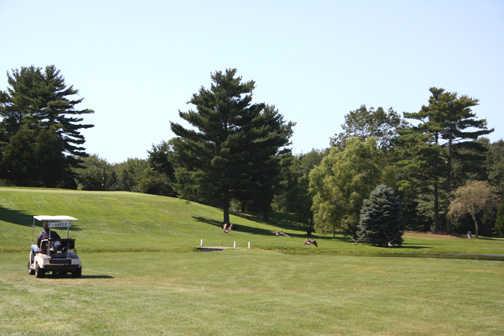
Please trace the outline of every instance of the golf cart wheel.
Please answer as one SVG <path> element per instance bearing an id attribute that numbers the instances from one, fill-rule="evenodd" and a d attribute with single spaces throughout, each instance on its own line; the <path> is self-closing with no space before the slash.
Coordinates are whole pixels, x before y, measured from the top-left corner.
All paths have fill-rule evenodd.
<path id="1" fill-rule="evenodd" d="M 27 264 L 28 272 L 29 275 L 34 275 L 35 273 L 35 271 L 31 268 L 31 264 L 29 260 L 28 262 L 28 266 Z"/>
<path id="2" fill-rule="evenodd" d="M 82 269 L 80 268 L 76 271 L 72 272 L 72 276 L 75 278 L 80 278 L 82 275 Z"/>
<path id="3" fill-rule="evenodd" d="M 33 262 L 33 252 L 30 252 L 29 257 L 27 268 L 28 268 L 28 274 L 30 275 L 34 275 L 35 272 L 34 269 L 31 268 L 31 266 Z"/>
<path id="4" fill-rule="evenodd" d="M 38 264 L 36 264 L 35 267 L 35 271 L 34 273 L 36 278 L 40 278 L 44 277 L 45 273 L 45 271 L 44 270 L 40 268 Z"/>

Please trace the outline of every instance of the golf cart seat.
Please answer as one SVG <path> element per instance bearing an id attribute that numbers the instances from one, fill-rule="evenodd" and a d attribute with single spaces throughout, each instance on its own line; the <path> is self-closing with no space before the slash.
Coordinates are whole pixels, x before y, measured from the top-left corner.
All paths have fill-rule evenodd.
<path id="1" fill-rule="evenodd" d="M 39 250 L 39 251 L 45 254 L 47 254 L 49 249 L 49 240 L 45 239 L 41 240 Z"/>

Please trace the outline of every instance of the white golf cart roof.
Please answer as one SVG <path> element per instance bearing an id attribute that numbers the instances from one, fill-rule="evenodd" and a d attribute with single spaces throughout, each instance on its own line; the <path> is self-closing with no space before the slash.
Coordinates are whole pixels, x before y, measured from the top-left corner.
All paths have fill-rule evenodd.
<path id="1" fill-rule="evenodd" d="M 39 222 L 47 222 L 50 229 L 51 228 L 64 228 L 68 230 L 72 225 L 72 221 L 77 221 L 77 218 L 62 215 L 58 216 L 39 215 L 37 216 L 33 216 L 34 222 L 33 224 L 35 224 L 35 220 Z"/>
<path id="2" fill-rule="evenodd" d="M 39 215 L 38 216 L 34 216 L 32 217 L 38 221 L 76 221 L 79 219 L 70 216 L 66 216 L 62 215 L 58 216 Z"/>

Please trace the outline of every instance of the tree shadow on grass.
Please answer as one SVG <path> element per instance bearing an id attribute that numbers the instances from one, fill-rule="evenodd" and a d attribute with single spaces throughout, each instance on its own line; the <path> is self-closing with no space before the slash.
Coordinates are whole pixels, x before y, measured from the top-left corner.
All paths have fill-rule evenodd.
<path id="1" fill-rule="evenodd" d="M 237 212 L 232 215 L 249 220 L 269 225 L 276 227 L 280 229 L 293 230 L 305 232 L 307 228 L 305 224 L 295 220 L 294 216 L 288 214 L 284 214 L 277 212 L 273 212 L 269 220 L 265 220 L 256 215 L 252 214 Z M 327 235 L 322 235 L 312 232 L 309 238 L 313 239 L 326 240 L 335 240 L 352 243 L 355 243 L 350 236 L 344 235 L 340 232 L 335 232 L 339 235 L 334 237 Z M 293 237 L 308 238 L 306 233 L 301 234 L 293 233 L 288 233 L 288 235 Z M 233 224 L 233 231 L 235 227 L 235 224 Z M 272 231 L 267 231 L 271 234 L 272 234 Z M 222 226 L 222 222 L 218 224 Z"/>
<path id="2" fill-rule="evenodd" d="M 268 220 L 263 219 L 259 216 L 253 214 L 238 212 L 233 212 L 233 215 L 242 218 L 274 226 L 284 229 L 290 230 L 294 230 L 305 231 L 306 229 L 306 225 L 297 221 L 296 221 L 294 217 L 288 214 L 282 214 L 275 212 L 271 213 Z"/>
<path id="3" fill-rule="evenodd" d="M 246 226 L 237 224 L 233 224 L 232 230 L 235 231 L 250 233 L 255 234 L 267 235 L 271 236 L 272 235 L 272 231 L 264 229 Z M 212 225 L 217 227 L 222 228 L 222 222 L 210 218 L 198 216 L 192 216 L 194 217 L 192 218 L 201 223 Z"/>
<path id="4" fill-rule="evenodd" d="M 399 248 L 417 249 L 422 249 L 429 248 L 429 246 L 419 245 L 414 245 L 404 244 L 403 242 L 402 246 L 398 247 Z"/>
<path id="5" fill-rule="evenodd" d="M 232 231 L 243 232 L 253 234 L 263 235 L 270 236 L 274 236 L 274 231 L 266 229 L 253 227 L 248 226 L 239 224 L 233 224 Z M 212 219 L 206 217 L 196 216 L 192 218 L 201 223 L 212 225 L 217 227 L 222 228 L 222 222 Z M 292 233 L 288 233 L 288 237 L 283 237 L 284 238 L 294 237 L 301 238 L 306 238 L 305 234 Z M 315 235 L 311 238 L 317 238 Z M 279 238 L 282 238 L 280 235 Z M 322 238 L 323 239 L 326 237 Z"/>
<path id="6" fill-rule="evenodd" d="M 32 224 L 32 215 L 28 214 L 25 212 L 21 210 L 16 210 L 10 209 L 3 207 L 0 206 L 0 220 L 10 223 L 25 226 L 31 226 Z"/>
<path id="7" fill-rule="evenodd" d="M 481 236 L 481 235 L 476 238 L 477 237 L 473 237 L 472 239 L 481 240 L 498 241 L 504 241 L 503 237 L 495 237 Z M 465 238 L 465 236 L 461 237 L 464 238 Z"/>

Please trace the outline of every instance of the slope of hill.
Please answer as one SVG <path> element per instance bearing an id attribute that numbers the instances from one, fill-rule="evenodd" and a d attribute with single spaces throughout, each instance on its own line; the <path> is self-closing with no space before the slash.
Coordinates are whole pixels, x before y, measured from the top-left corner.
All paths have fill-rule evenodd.
<path id="1" fill-rule="evenodd" d="M 272 249 L 290 253 L 322 253 L 356 255 L 394 255 L 403 254 L 409 256 L 452 256 L 483 257 L 490 255 L 504 255 L 504 239 L 477 239 L 470 240 L 453 237 L 422 234 L 414 234 L 406 235 L 405 246 L 401 248 L 387 249 L 352 243 L 339 235 L 335 240 L 323 236 L 319 237 L 320 248 L 303 247 L 304 231 L 285 230 L 270 224 L 259 222 L 236 216 L 231 217 L 235 229 L 229 234 L 223 233 L 220 226 L 221 210 L 212 207 L 175 198 L 125 192 L 97 192 L 54 189 L 0 187 L 0 251 L 26 251 L 40 229 L 32 230 L 32 215 L 70 215 L 80 219 L 71 234 L 77 239 L 77 246 L 80 251 L 98 252 L 103 251 L 191 251 L 203 238 L 207 245 L 220 245 L 231 246 L 235 240 L 239 247 L 246 247 L 248 241 L 252 241 L 252 246 L 263 249 Z M 276 237 L 271 232 L 281 230 L 288 233 L 291 237 Z"/>

